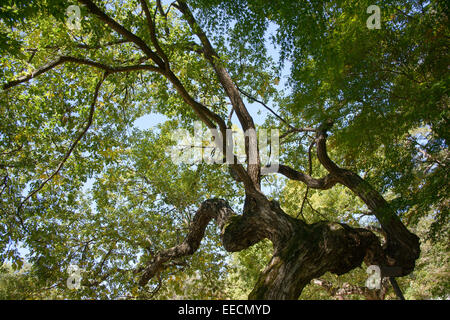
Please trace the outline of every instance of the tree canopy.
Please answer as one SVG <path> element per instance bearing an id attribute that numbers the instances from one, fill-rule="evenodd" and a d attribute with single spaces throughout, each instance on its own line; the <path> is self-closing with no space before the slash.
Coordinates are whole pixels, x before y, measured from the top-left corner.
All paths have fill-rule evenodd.
<path id="1" fill-rule="evenodd" d="M 399 286 L 407 298 L 449 297 L 449 151 L 449 40 L 448 1 L 380 1 L 380 29 L 367 27 L 369 1 L 225 0 L 154 1 L 144 0 L 75 1 L 49 0 L 5 0 L 0 8 L 0 114 L 0 257 L 4 265 L 0 271 L 0 298 L 192 299 L 257 298 L 269 299 L 396 298 L 392 286 Z M 243 157 L 229 148 L 227 131 L 279 131 L 279 158 L 263 159 L 264 146 L 250 134 L 243 139 Z M 371 290 L 364 286 L 368 276 L 362 263 L 398 270 L 383 280 L 380 288 Z M 196 152 L 222 161 L 172 161 L 174 148 L 189 156 Z M 180 148 L 180 141 L 197 132 L 200 120 L 206 139 L 199 145 Z M 68 280 L 74 274 L 71 265 L 80 268 L 80 286 L 72 289 Z M 270 154 L 276 154 L 276 136 L 270 136 Z M 141 120 L 150 121 L 150 129 L 138 125 Z M 158 113 L 163 121 L 152 120 Z"/>

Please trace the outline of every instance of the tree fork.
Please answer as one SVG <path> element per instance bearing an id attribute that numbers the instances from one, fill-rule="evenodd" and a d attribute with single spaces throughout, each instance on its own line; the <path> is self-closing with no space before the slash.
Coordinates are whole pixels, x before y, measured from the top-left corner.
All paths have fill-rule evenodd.
<path id="1" fill-rule="evenodd" d="M 276 201 L 270 201 L 262 195 L 248 196 L 243 215 L 236 215 L 224 199 L 210 199 L 202 203 L 195 216 L 189 233 L 181 244 L 156 254 L 147 265 L 140 280 L 140 285 L 144 286 L 151 278 L 164 269 L 166 263 L 179 257 L 193 254 L 198 248 L 203 237 L 207 224 L 214 218 L 221 231 L 221 238 L 225 249 L 230 252 L 240 251 L 253 245 L 265 238 L 270 239 L 274 245 L 274 253 L 270 262 L 261 275 L 254 289 L 250 295 L 249 299 L 297 299 L 303 289 L 311 280 L 320 276 L 328 271 L 337 274 L 344 274 L 361 265 L 363 261 L 367 264 L 384 264 L 384 258 L 380 243 L 376 235 L 367 229 L 352 228 L 344 224 L 328 222 L 321 222 L 309 225 L 286 214 L 280 207 Z"/>
<path id="2" fill-rule="evenodd" d="M 327 125 L 322 125 L 320 130 L 318 130 L 316 142 L 317 144 L 317 154 L 320 162 L 339 182 L 347 187 L 355 193 L 368 207 L 376 217 L 380 223 L 382 228 L 386 235 L 386 242 L 383 246 L 386 258 L 386 265 L 380 266 L 394 267 L 398 267 L 399 273 L 392 276 L 403 276 L 407 275 L 413 271 L 415 267 L 415 261 L 419 258 L 420 252 L 420 245 L 419 238 L 407 229 L 382 195 L 378 192 L 366 181 L 357 174 L 349 170 L 341 168 L 334 163 L 328 156 L 326 146 L 326 131 L 332 125 L 329 121 Z"/>
<path id="3" fill-rule="evenodd" d="M 221 231 L 221 238 L 225 249 L 230 252 L 239 251 L 244 249 L 262 240 L 261 235 L 245 221 L 247 217 L 236 215 L 226 201 L 222 199 L 210 199 L 203 202 L 194 217 L 188 233 L 183 242 L 173 247 L 155 254 L 145 267 L 139 282 L 141 286 L 146 285 L 151 278 L 165 268 L 165 263 L 177 258 L 193 254 L 199 247 L 204 236 L 205 230 L 210 221 L 214 219 Z"/>

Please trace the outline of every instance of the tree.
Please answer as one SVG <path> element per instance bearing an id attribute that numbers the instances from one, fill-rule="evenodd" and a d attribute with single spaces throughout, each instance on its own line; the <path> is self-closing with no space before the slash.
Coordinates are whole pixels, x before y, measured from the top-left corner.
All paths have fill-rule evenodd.
<path id="1" fill-rule="evenodd" d="M 37 284 L 40 282 L 33 276 L 29 273 L 30 269 L 30 265 L 24 265 L 19 271 L 13 271 L 13 268 L 9 265 L 4 265 L 0 267 L 0 299 L 5 300 L 25 300 L 38 299 L 42 300 L 47 299 L 56 299 L 61 298 L 53 287 L 43 288 Z"/>
<path id="2" fill-rule="evenodd" d="M 323 3 L 284 1 L 268 4 L 264 1 L 176 1 L 166 5 L 159 1 L 135 0 L 106 3 L 88 0 L 80 0 L 81 30 L 71 30 L 65 23 L 66 2 L 49 0 L 42 3 L 31 1 L 29 6 L 40 9 L 22 11 L 22 1 L 11 1 L 2 14 L 2 49 L 22 45 L 3 56 L 1 104 L 3 119 L 1 126 L 2 250 L 8 259 L 19 259 L 18 250 L 10 244 L 21 242 L 31 249 L 30 259 L 38 279 L 52 280 L 64 288 L 68 265 L 75 263 L 83 269 L 81 290 L 68 293 L 74 297 L 154 297 L 172 272 L 176 283 L 197 277 L 190 265 L 207 265 L 210 283 L 225 281 L 219 243 L 228 252 L 240 252 L 268 238 L 274 248 L 269 262 L 259 276 L 249 298 L 266 299 L 297 299 L 306 285 L 327 272 L 344 275 L 363 263 L 397 270 L 392 276 L 410 275 L 420 254 L 419 239 L 404 226 L 404 209 L 415 206 L 417 220 L 425 209 L 433 208 L 439 226 L 445 225 L 444 201 L 447 191 L 434 193 L 436 182 L 447 178 L 448 75 L 445 48 L 448 43 L 447 11 L 443 2 L 387 3 L 381 9 L 396 15 L 387 19 L 384 30 L 380 34 L 366 28 L 365 2 L 332 1 Z M 384 236 L 383 244 L 372 230 L 340 221 L 306 221 L 286 212 L 283 205 L 267 196 L 262 185 L 267 170 L 254 131 L 258 128 L 244 100 L 256 101 L 272 112 L 265 123 L 283 130 L 282 152 L 276 174 L 307 186 L 302 206 L 308 201 L 308 192 L 344 186 L 362 202 L 362 208 L 378 222 Z M 175 143 L 169 138 L 176 128 L 193 128 L 192 120 L 200 120 L 211 131 L 228 169 L 220 164 L 174 164 L 167 156 L 167 146 Z M 275 90 L 281 74 L 265 50 L 264 35 L 270 23 L 279 26 L 272 40 L 282 47 L 281 59 L 292 61 L 292 93 L 283 95 Z M 244 162 L 233 152 L 227 131 L 234 113 L 246 133 Z M 159 112 L 170 119 L 155 132 L 133 130 L 132 122 L 148 112 Z M 408 198 L 388 201 L 382 195 L 388 191 L 407 193 Z M 425 198 L 421 192 L 420 172 L 426 176 Z M 91 194 L 82 191 L 88 181 L 93 186 Z M 219 235 L 209 223 L 213 219 L 219 228 Z M 417 158 L 417 143 L 425 159 Z M 418 130 L 428 130 L 429 136 L 412 132 Z M 277 112 L 267 106 L 270 102 L 277 105 Z M 233 207 L 244 205 L 239 215 Z M 397 167 L 390 167 L 405 155 Z"/>

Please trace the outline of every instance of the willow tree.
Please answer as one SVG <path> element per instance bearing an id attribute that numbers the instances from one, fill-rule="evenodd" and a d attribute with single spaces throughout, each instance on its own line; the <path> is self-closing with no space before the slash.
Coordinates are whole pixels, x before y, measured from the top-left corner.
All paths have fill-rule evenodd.
<path id="1" fill-rule="evenodd" d="M 194 254 L 200 247 L 211 220 L 217 225 L 222 246 L 228 252 L 239 252 L 267 238 L 273 245 L 273 255 L 249 297 L 259 299 L 297 299 L 306 285 L 326 272 L 344 274 L 364 263 L 391 271 L 390 276 L 403 276 L 413 272 L 419 253 L 419 239 L 405 227 L 398 212 L 370 182 L 360 176 L 361 169 L 344 167 L 346 146 L 332 152 L 340 157 L 336 161 L 328 154 L 327 143 L 330 132 L 340 137 L 352 130 L 352 117 L 358 117 L 358 108 L 369 103 L 371 90 L 378 93 L 375 78 L 361 84 L 351 72 L 363 66 L 346 64 L 347 55 L 332 56 L 323 52 L 337 40 L 343 27 L 338 18 L 347 19 L 350 13 L 360 18 L 348 21 L 352 32 L 358 33 L 358 39 L 377 30 L 366 29 L 367 13 L 345 2 L 332 2 L 319 5 L 289 1 L 268 4 L 250 1 L 225 2 L 175 1 L 169 4 L 139 0 L 102 2 L 79 0 L 80 26 L 72 25 L 74 16 L 65 17 L 65 10 L 71 4 L 60 1 L 29 2 L 13 1 L 3 12 L 2 30 L 3 72 L 1 143 L 3 246 L 5 256 L 18 261 L 19 251 L 7 249 L 11 243 L 19 242 L 31 249 L 32 262 L 42 278 L 53 279 L 55 286 L 64 286 L 67 275 L 63 267 L 73 262 L 84 267 L 83 286 L 95 291 L 106 281 L 108 290 L 119 286 L 115 282 L 134 281 L 142 287 L 159 287 L 167 269 L 185 265 L 184 257 Z M 258 143 L 252 134 L 245 137 L 246 161 L 240 161 L 229 146 L 227 130 L 231 128 L 231 113 L 236 116 L 242 129 L 247 132 L 258 129 L 245 101 L 258 101 L 272 112 L 267 122 L 283 130 L 282 137 L 292 139 L 281 155 L 276 174 L 305 184 L 308 189 L 327 190 L 339 184 L 344 185 L 363 201 L 370 215 L 377 219 L 385 236 L 383 241 L 369 229 L 351 227 L 344 223 L 321 221 L 310 224 L 285 213 L 282 204 L 266 196 L 261 185 L 266 167 L 261 161 Z M 195 170 L 171 164 L 164 147 L 170 142 L 167 133 L 179 126 L 192 127 L 193 120 L 199 120 L 219 138 L 214 140 L 224 159 L 232 159 L 221 166 L 198 164 Z M 293 59 L 293 93 L 283 100 L 275 90 L 279 77 L 264 45 L 264 33 L 270 21 L 279 25 L 277 43 L 284 44 L 282 59 Z M 149 112 L 161 113 L 171 119 L 160 131 L 167 135 L 159 140 L 149 133 L 130 133 L 130 122 Z M 186 208 L 192 199 L 200 201 L 193 215 L 172 219 L 167 215 L 149 214 L 145 206 L 153 212 L 179 206 Z M 91 203 L 80 193 L 88 178 L 96 186 Z M 326 174 L 316 178 L 307 167 L 313 160 L 319 163 Z M 328 67 L 314 62 L 319 51 L 331 70 L 321 84 L 320 77 Z M 233 209 L 230 202 L 242 196 L 243 210 Z M 353 58 L 370 57 L 370 51 L 355 50 Z M 306 150 L 298 132 L 310 139 Z M 184 239 L 174 230 L 184 224 Z M 277 104 L 277 112 L 267 106 L 269 100 Z M 401 75 L 401 65 L 388 74 Z M 306 69 L 312 78 L 297 76 Z M 300 21 L 305 28 L 303 32 L 294 26 Z M 359 127 L 361 137 L 366 136 L 364 128 Z"/>

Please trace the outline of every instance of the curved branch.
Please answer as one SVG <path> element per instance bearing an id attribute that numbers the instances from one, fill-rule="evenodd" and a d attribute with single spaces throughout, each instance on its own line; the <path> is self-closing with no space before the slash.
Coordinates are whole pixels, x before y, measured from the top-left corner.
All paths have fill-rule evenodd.
<path id="1" fill-rule="evenodd" d="M 226 154 L 233 151 L 227 146 L 232 145 L 231 137 L 227 137 L 227 128 L 224 120 L 217 114 L 210 110 L 205 106 L 194 99 L 187 91 L 176 75 L 169 69 L 164 75 L 172 83 L 179 94 L 187 104 L 191 106 L 194 111 L 203 122 L 210 129 L 215 129 L 214 121 L 218 125 L 222 136 L 222 141 L 215 141 L 216 145 L 223 151 L 224 157 L 233 159 L 232 167 L 235 171 L 241 181 L 242 181 L 247 192 L 251 193 L 255 191 L 255 187 L 253 181 L 250 176 L 239 162 L 237 157 L 232 154 Z"/>
<path id="2" fill-rule="evenodd" d="M 147 0 L 140 0 L 141 6 L 145 14 L 150 33 L 151 40 L 158 54 L 162 59 L 164 61 L 166 70 L 169 70 L 169 62 L 168 58 L 162 49 L 156 36 L 155 24 L 152 18 L 147 4 Z"/>
<path id="3" fill-rule="evenodd" d="M 53 177 L 57 175 L 62 168 L 65 163 L 70 156 L 77 145 L 87 132 L 92 124 L 95 110 L 95 107 L 99 93 L 100 88 L 102 84 L 108 75 L 106 72 L 98 82 L 95 88 L 93 99 L 90 108 L 88 119 L 86 124 L 81 130 L 79 134 L 75 140 L 66 152 L 59 164 L 54 172 L 43 181 L 38 187 L 28 194 L 28 195 L 19 205 L 17 211 L 19 212 L 24 203 L 30 199 L 34 195 L 42 189 Z"/>
<path id="4" fill-rule="evenodd" d="M 281 121 L 286 124 L 289 128 L 289 130 L 284 133 L 280 138 L 281 139 L 291 133 L 296 132 L 317 132 L 317 129 L 309 127 L 301 128 L 297 128 L 293 126 L 287 121 L 278 114 L 271 108 L 265 103 L 242 90 L 236 85 L 237 89 L 245 96 L 249 99 L 250 99 L 260 104 L 270 112 Z"/>
<path id="5" fill-rule="evenodd" d="M 408 230 L 394 211 L 380 193 L 375 190 L 371 185 L 357 174 L 349 170 L 341 168 L 329 158 L 326 147 L 326 140 L 327 136 L 326 132 L 332 124 L 329 120 L 326 124 L 322 125 L 318 132 L 316 140 L 317 144 L 317 155 L 320 162 L 331 174 L 336 177 L 337 181 L 350 189 L 364 202 L 377 218 L 386 234 L 386 242 L 384 246 L 388 266 L 396 266 L 402 269 L 396 276 L 401 276 L 409 274 L 415 268 L 415 262 L 418 258 L 420 253 L 420 247 L 419 238 Z"/>
<path id="6" fill-rule="evenodd" d="M 53 61 L 48 63 L 29 74 L 21 77 L 15 80 L 9 82 L 3 85 L 3 89 L 6 90 L 12 87 L 17 85 L 28 81 L 62 64 L 69 62 L 90 66 L 103 70 L 109 74 L 121 72 L 127 72 L 141 70 L 153 71 L 154 72 L 163 73 L 162 69 L 158 67 L 150 65 L 138 65 L 120 66 L 116 67 L 97 62 L 87 59 L 69 56 L 60 56 Z"/>
<path id="7" fill-rule="evenodd" d="M 182 257 L 187 255 L 191 255 L 198 249 L 202 239 L 203 239 L 206 227 L 212 219 L 215 219 L 221 230 L 223 229 L 226 222 L 234 213 L 232 210 L 224 200 L 216 199 L 203 202 L 193 219 L 190 230 L 183 242 L 171 248 L 158 253 L 154 256 L 144 271 L 139 282 L 141 286 L 146 285 L 148 281 L 163 269 L 165 263 L 171 260 Z"/>
<path id="8" fill-rule="evenodd" d="M 255 130 L 255 124 L 242 99 L 239 91 L 225 67 L 221 64 L 219 56 L 213 47 L 207 36 L 198 24 L 187 4 L 182 0 L 178 0 L 176 8 L 182 13 L 193 31 L 197 36 L 202 44 L 203 48 L 203 54 L 212 66 L 225 92 L 229 98 L 244 131 Z M 248 164 L 247 168 L 248 176 L 252 179 L 253 187 L 259 190 L 260 186 L 261 173 L 260 166 L 260 157 L 256 139 L 248 137 L 245 138 L 245 149 L 248 159 L 251 159 Z"/>
<path id="9" fill-rule="evenodd" d="M 222 199 L 210 199 L 203 202 L 194 217 L 189 231 L 183 242 L 173 247 L 155 254 L 144 270 L 139 283 L 142 286 L 146 285 L 150 279 L 165 268 L 165 264 L 170 261 L 184 256 L 191 255 L 198 249 L 204 236 L 205 230 L 210 221 L 214 219 L 216 223 L 221 231 L 221 238 L 224 246 L 227 251 L 236 251 L 241 250 L 261 240 L 251 227 L 244 229 L 241 227 L 248 224 L 241 223 L 242 216 L 237 216 L 226 201 Z M 239 229 L 239 232 L 232 232 L 226 231 L 231 224 Z"/>
<path id="10" fill-rule="evenodd" d="M 161 68 L 165 69 L 165 64 L 161 58 L 154 52 L 150 48 L 142 39 L 124 27 L 116 21 L 106 14 L 97 6 L 90 0 L 78 0 L 87 7 L 90 12 L 98 17 L 102 21 L 112 28 L 115 31 L 121 35 L 126 39 L 134 43 L 150 58 Z"/>
<path id="11" fill-rule="evenodd" d="M 36 77 L 56 67 L 64 62 L 62 58 L 60 57 L 54 61 L 48 63 L 30 74 L 21 77 L 15 80 L 9 82 L 3 85 L 3 90 L 6 90 L 21 83 L 28 81 L 31 79 Z"/>

